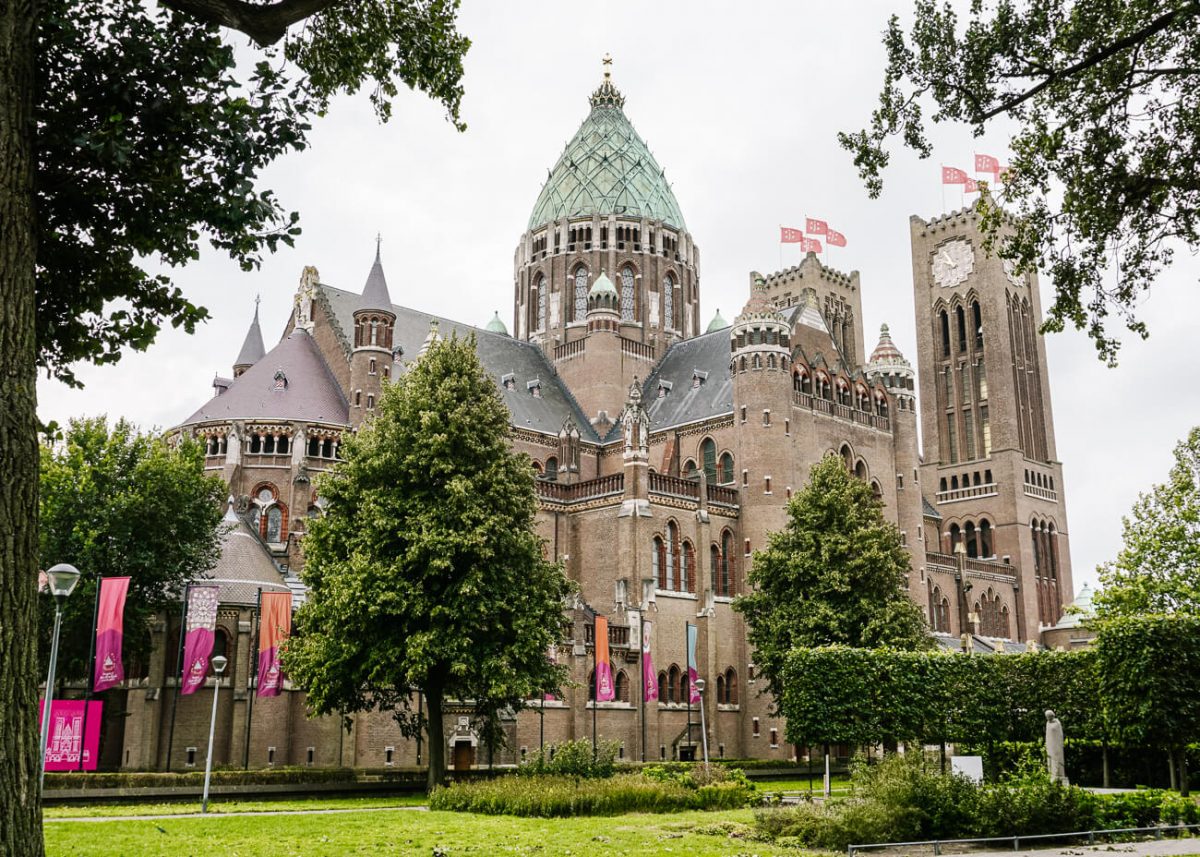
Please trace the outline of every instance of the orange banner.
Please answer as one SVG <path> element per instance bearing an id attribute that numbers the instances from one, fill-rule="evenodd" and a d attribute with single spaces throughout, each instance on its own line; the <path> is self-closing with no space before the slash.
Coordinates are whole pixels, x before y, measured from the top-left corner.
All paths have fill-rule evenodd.
<path id="1" fill-rule="evenodd" d="M 281 691 L 283 678 L 281 667 L 280 646 L 290 637 L 292 598 L 291 592 L 270 592 L 261 594 L 258 658 L 258 696 L 278 696 Z"/>

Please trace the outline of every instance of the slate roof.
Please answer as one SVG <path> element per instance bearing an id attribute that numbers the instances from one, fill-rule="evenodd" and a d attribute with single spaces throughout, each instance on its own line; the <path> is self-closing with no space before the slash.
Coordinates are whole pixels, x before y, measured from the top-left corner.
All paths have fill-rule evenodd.
<path id="1" fill-rule="evenodd" d="M 233 366 L 252 366 L 266 354 L 259 321 L 258 305 L 256 304 L 254 316 L 238 355 Z"/>
<path id="2" fill-rule="evenodd" d="M 213 569 L 195 579 L 195 583 L 214 582 L 220 586 L 219 601 L 224 604 L 256 604 L 259 587 L 268 591 L 289 591 L 283 575 L 270 556 L 264 544 L 244 521 L 230 513 L 224 519 L 227 528 L 222 537 L 219 559 Z"/>
<path id="3" fill-rule="evenodd" d="M 512 417 L 513 426 L 557 435 L 567 418 L 574 418 L 583 439 L 596 442 L 599 438 L 576 402 L 539 348 L 533 344 L 394 304 L 391 309 L 396 315 L 393 344 L 403 349 L 402 360 L 410 361 L 416 357 L 429 332 L 431 320 L 438 319 L 440 336 L 476 334 L 478 354 L 486 370 L 494 377 Z M 343 331 L 353 329 L 353 313 L 358 304 L 360 295 L 323 284 L 322 289 Z M 535 380 L 540 382 L 540 398 L 533 396 L 528 384 Z M 512 374 L 515 390 L 503 389 L 503 378 Z"/>
<path id="4" fill-rule="evenodd" d="M 940 520 L 942 517 L 936 508 L 922 495 L 922 510 L 923 516 Z"/>
<path id="5" fill-rule="evenodd" d="M 182 423 L 189 424 L 213 420 L 248 420 L 311 421 L 347 424 L 349 420 L 347 401 L 310 335 L 304 329 L 297 329 L 231 383 L 226 391 L 215 396 Z M 282 369 L 286 383 L 283 389 L 277 389 L 275 375 Z"/>
<path id="6" fill-rule="evenodd" d="M 643 398 L 653 431 L 733 413 L 733 386 L 729 367 L 730 353 L 729 329 L 725 328 L 673 344 L 643 386 Z M 696 371 L 707 373 L 699 387 L 692 386 Z M 663 381 L 669 383 L 670 389 L 660 398 L 658 392 Z"/>
<path id="7" fill-rule="evenodd" d="M 358 309 L 392 310 L 392 303 L 381 261 L 379 250 L 377 245 L 377 253 L 364 288 L 359 300 Z M 352 323 L 350 327 L 344 329 L 353 329 Z"/>

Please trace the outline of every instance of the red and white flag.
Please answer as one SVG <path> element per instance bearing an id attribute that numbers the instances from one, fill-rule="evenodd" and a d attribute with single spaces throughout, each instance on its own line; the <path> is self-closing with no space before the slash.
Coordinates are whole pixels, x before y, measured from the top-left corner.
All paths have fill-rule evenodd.
<path id="1" fill-rule="evenodd" d="M 828 230 L 827 222 L 817 219 L 806 217 L 806 232 L 815 235 L 826 235 Z"/>
<path id="2" fill-rule="evenodd" d="M 802 230 L 786 227 L 780 227 L 780 243 L 800 243 L 804 240 L 804 236 Z"/>
<path id="3" fill-rule="evenodd" d="M 977 181 L 968 177 L 964 184 L 964 188 L 963 189 L 965 193 L 975 193 L 979 192 L 979 186 Z"/>
<path id="4" fill-rule="evenodd" d="M 975 172 L 978 173 L 986 172 L 998 176 L 1001 168 L 997 158 L 989 155 L 976 153 L 974 157 L 975 163 Z"/>
<path id="5" fill-rule="evenodd" d="M 826 240 L 826 244 L 829 246 L 846 247 L 846 238 L 843 234 L 830 228 L 825 234 Z"/>
<path id="6" fill-rule="evenodd" d="M 801 244 L 801 250 L 806 253 L 810 252 L 819 253 L 823 252 L 822 244 L 818 239 L 804 238 Z"/>
<path id="7" fill-rule="evenodd" d="M 968 181 L 968 176 L 963 170 L 953 167 L 942 166 L 942 184 L 964 184 Z"/>

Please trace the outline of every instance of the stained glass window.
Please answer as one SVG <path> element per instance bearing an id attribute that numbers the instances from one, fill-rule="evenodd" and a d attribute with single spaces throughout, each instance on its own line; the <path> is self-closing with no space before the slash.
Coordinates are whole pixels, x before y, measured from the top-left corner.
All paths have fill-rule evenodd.
<path id="1" fill-rule="evenodd" d="M 622 270 L 621 277 L 622 284 L 621 291 L 621 321 L 635 321 L 636 302 L 635 279 L 633 269 L 627 266 Z"/>
<path id="2" fill-rule="evenodd" d="M 668 274 L 664 280 L 663 293 L 664 329 L 672 329 L 675 327 L 674 314 L 674 303 L 673 299 L 674 289 L 674 280 L 672 275 Z"/>
<path id="3" fill-rule="evenodd" d="M 588 270 L 584 267 L 580 267 L 575 271 L 574 286 L 574 321 L 581 321 L 586 318 L 587 308 L 588 282 Z"/>

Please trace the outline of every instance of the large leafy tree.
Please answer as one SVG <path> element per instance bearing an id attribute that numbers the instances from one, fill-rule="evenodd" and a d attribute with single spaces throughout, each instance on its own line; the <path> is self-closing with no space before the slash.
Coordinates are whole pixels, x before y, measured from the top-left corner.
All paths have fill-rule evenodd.
<path id="1" fill-rule="evenodd" d="M 1200 248 L 1200 94 L 1200 2 L 1186 0 L 973 0 L 962 23 L 955 4 L 915 0 L 908 34 L 897 16 L 892 16 L 883 39 L 887 60 L 883 92 L 868 129 L 838 135 L 843 146 L 851 151 L 872 196 L 880 194 L 889 138 L 897 137 L 925 158 L 933 151 L 926 135 L 926 110 L 933 122 L 958 122 L 971 126 L 976 136 L 1013 126 L 1011 170 L 1002 188 L 992 187 L 978 202 L 990 246 L 1001 236 L 1000 255 L 1015 260 L 1021 270 L 1047 269 L 1056 289 L 1043 329 L 1057 332 L 1069 324 L 1087 331 L 1102 358 L 1114 364 L 1120 343 L 1109 322 L 1115 312 L 1130 330 L 1143 337 L 1148 333 L 1134 309 L 1179 248 Z M 1011 220 L 999 209 L 1001 205 L 1019 216 Z"/>
<path id="2" fill-rule="evenodd" d="M 113 362 L 123 347 L 146 348 L 164 322 L 191 330 L 207 313 L 173 286 L 168 275 L 144 272 L 145 259 L 176 267 L 194 259 L 205 241 L 247 268 L 295 234 L 297 219 L 258 179 L 261 169 L 283 153 L 304 148 L 308 123 L 340 93 L 367 89 L 381 119 L 401 85 L 419 89 L 444 104 L 452 122 L 460 127 L 462 58 L 469 42 L 456 31 L 457 0 L 105 0 L 0 0 L 0 474 L 0 664 L 0 855 L 41 855 L 37 734 L 36 605 L 38 457 L 35 380 L 38 365 L 70 383 L 72 361 Z"/>
<path id="3" fill-rule="evenodd" d="M 310 521 L 304 544 L 309 599 L 297 614 L 297 631 L 285 655 L 286 670 L 307 691 L 310 708 L 317 714 L 378 710 L 391 712 L 406 734 L 427 731 L 430 788 L 441 783 L 445 772 L 444 704 L 447 699 L 472 700 L 478 717 L 489 723 L 504 708 L 518 709 L 532 695 L 557 691 L 565 670 L 547 659 L 548 647 L 562 637 L 564 601 L 572 590 L 560 567 L 547 561 L 533 527 L 537 501 L 528 457 L 511 451 L 509 415 L 492 378 L 481 369 L 473 337 L 436 343 L 403 375 L 384 390 L 373 417 L 341 448 L 344 462 L 318 484 L 326 504 L 324 517 Z M 428 715 L 420 719 L 411 709 L 417 692 L 425 694 Z"/>
<path id="4" fill-rule="evenodd" d="M 756 661 L 777 702 L 785 696 L 783 667 L 792 648 L 837 645 L 861 648 L 889 647 L 907 650 L 930 648 L 932 639 L 920 610 L 906 593 L 905 577 L 910 569 L 909 555 L 895 526 L 884 520 L 881 501 L 875 498 L 869 485 L 850 474 L 839 457 L 829 454 L 812 468 L 808 484 L 789 501 L 787 526 L 769 537 L 767 548 L 755 552 L 749 577 L 750 593 L 737 599 L 734 606 L 745 615 Z"/>
<path id="5" fill-rule="evenodd" d="M 1200 616 L 1200 427 L 1196 427 L 1174 449 L 1175 462 L 1165 482 L 1140 495 L 1129 516 L 1123 519 L 1123 547 L 1115 560 L 1100 566 L 1101 590 L 1096 597 L 1097 614 L 1101 621 L 1118 616 L 1185 613 Z"/>
<path id="6" fill-rule="evenodd" d="M 124 615 L 127 661 L 147 657 L 148 625 L 155 614 L 177 603 L 184 583 L 216 564 L 220 545 L 220 527 L 225 489 L 220 477 L 205 475 L 203 447 L 191 440 L 173 448 L 161 437 L 140 433 L 126 421 L 119 421 L 110 429 L 105 418 L 72 421 L 61 442 L 42 446 L 39 509 L 42 568 L 67 560 L 84 574 L 64 610 L 57 675 L 64 679 L 82 679 L 88 675 L 87 655 L 98 577 L 131 576 Z M 42 667 L 47 656 L 54 609 L 50 598 L 44 598 L 41 613 Z"/>

